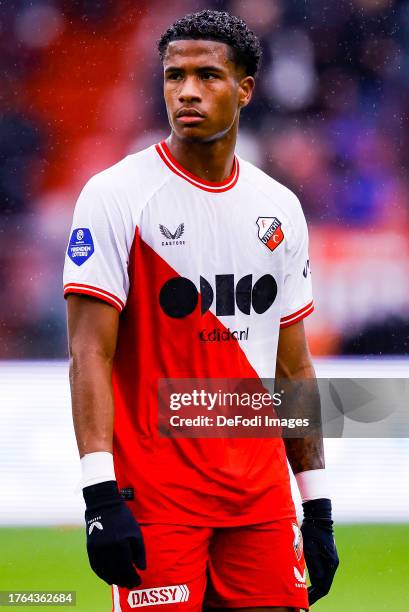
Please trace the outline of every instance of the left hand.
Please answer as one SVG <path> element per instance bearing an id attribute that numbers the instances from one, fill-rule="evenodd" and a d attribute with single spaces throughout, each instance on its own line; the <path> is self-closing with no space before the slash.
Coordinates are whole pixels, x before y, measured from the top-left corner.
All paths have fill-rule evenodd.
<path id="1" fill-rule="evenodd" d="M 313 604 L 328 593 L 332 584 L 335 573 L 339 564 L 339 560 L 334 538 L 331 502 L 329 499 L 318 499 L 309 501 L 303 503 L 304 515 L 304 519 L 301 528 L 303 539 L 304 555 L 310 579 L 311 585 L 308 589 L 309 605 Z"/>

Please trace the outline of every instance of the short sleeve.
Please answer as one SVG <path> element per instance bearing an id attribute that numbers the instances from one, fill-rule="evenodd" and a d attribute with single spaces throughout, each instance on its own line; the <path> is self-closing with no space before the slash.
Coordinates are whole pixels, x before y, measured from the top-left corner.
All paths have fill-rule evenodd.
<path id="1" fill-rule="evenodd" d="M 299 321 L 313 312 L 314 308 L 312 290 L 310 263 L 308 251 L 308 230 L 306 221 L 300 205 L 299 206 L 296 217 L 296 221 L 292 237 L 291 243 L 286 253 L 282 307 L 281 313 L 280 326 L 282 328 L 289 326 Z"/>
<path id="2" fill-rule="evenodd" d="M 65 258 L 64 273 L 64 297 L 71 293 L 88 295 L 103 300 L 121 312 L 125 305 L 129 289 L 128 265 L 129 253 L 133 236 L 132 222 L 121 202 L 120 194 L 115 194 L 111 186 L 100 180 L 97 175 L 86 184 L 79 197 L 76 205 Z"/>

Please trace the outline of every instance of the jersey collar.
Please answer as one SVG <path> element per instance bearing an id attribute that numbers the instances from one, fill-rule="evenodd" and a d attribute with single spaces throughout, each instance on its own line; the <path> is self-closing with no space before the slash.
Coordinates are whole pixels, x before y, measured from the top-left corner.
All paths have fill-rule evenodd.
<path id="1" fill-rule="evenodd" d="M 173 172 L 196 187 L 209 192 L 217 193 L 226 191 L 234 187 L 237 182 L 239 175 L 239 163 L 237 157 L 234 155 L 234 162 L 232 174 L 221 182 L 215 182 L 207 181 L 196 176 L 181 166 L 177 160 L 172 155 L 165 141 L 163 141 L 155 145 L 156 150 L 163 161 L 168 167 Z"/>

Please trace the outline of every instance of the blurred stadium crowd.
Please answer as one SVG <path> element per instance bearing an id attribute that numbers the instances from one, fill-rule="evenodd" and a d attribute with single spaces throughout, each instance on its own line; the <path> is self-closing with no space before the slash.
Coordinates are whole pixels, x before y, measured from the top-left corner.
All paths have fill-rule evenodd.
<path id="1" fill-rule="evenodd" d="M 65 305 L 62 295 L 62 269 L 73 207 L 79 191 L 90 176 L 125 156 L 167 136 L 168 128 L 161 92 L 162 75 L 155 44 L 161 32 L 178 16 L 204 8 L 227 10 L 244 18 L 262 39 L 264 56 L 254 101 L 243 113 L 238 152 L 295 191 L 302 202 L 310 227 L 311 258 L 316 311 L 306 322 L 314 354 L 407 354 L 409 339 L 409 183 L 408 178 L 409 134 L 407 118 L 409 107 L 409 0 L 316 0 L 312 3 L 289 0 L 172 1 L 150 0 L 13 0 L 0 3 L 0 279 L 1 318 L 0 335 L 0 358 L 60 358 L 66 356 Z"/>

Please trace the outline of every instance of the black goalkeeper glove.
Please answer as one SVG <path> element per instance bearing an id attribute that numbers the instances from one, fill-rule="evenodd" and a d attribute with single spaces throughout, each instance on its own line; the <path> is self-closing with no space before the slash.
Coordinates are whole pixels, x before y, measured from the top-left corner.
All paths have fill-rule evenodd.
<path id="1" fill-rule="evenodd" d="M 331 501 L 328 499 L 318 499 L 309 501 L 303 503 L 304 517 L 301 527 L 304 549 L 304 555 L 310 579 L 311 585 L 308 589 L 309 604 L 310 606 L 329 592 L 336 571 L 339 564 L 339 560 L 334 539 Z"/>
<path id="2" fill-rule="evenodd" d="M 108 481 L 85 487 L 83 493 L 86 505 L 85 515 L 87 538 L 87 549 L 90 565 L 94 572 L 103 580 L 109 584 L 113 584 L 130 589 L 136 587 L 141 584 L 141 579 L 134 566 L 141 570 L 146 569 L 145 550 L 141 530 L 130 510 L 120 496 L 116 481 Z"/>

